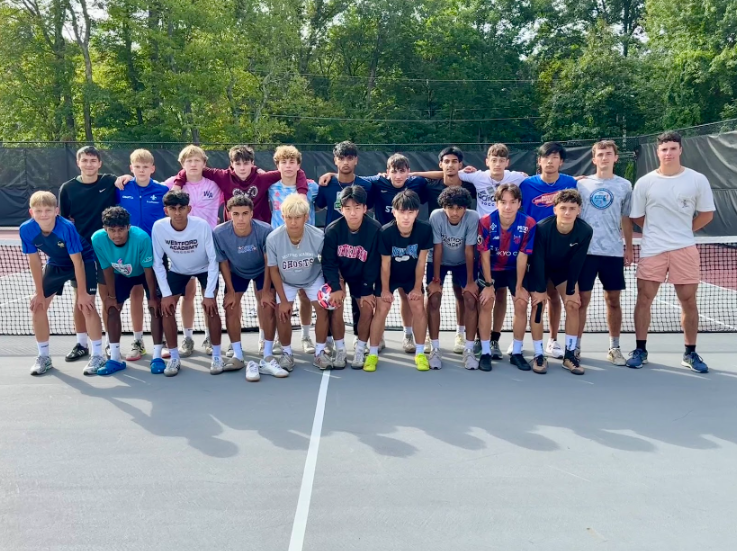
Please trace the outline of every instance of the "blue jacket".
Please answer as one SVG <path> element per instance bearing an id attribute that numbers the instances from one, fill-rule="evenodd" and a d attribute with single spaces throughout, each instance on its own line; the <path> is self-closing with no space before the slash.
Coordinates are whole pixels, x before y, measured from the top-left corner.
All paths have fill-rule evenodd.
<path id="1" fill-rule="evenodd" d="M 166 186 L 159 183 L 152 179 L 147 187 L 140 187 L 134 180 L 128 183 L 123 191 L 117 190 L 118 205 L 123 207 L 130 213 L 131 225 L 141 228 L 150 236 L 152 231 L 153 224 L 158 220 L 165 217 L 163 202 L 163 197 L 169 190 Z"/>

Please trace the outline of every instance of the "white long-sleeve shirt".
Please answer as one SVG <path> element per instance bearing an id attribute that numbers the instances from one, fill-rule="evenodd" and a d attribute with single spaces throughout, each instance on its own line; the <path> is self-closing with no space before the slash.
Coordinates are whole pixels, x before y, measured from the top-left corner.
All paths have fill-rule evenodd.
<path id="1" fill-rule="evenodd" d="M 166 269 L 163 262 L 164 255 L 168 256 L 170 263 L 170 270 L 175 273 L 186 275 L 195 275 L 207 272 L 207 286 L 204 293 L 204 298 L 214 298 L 219 275 L 219 266 L 217 260 L 211 228 L 205 220 L 189 215 L 185 230 L 178 231 L 173 228 L 169 218 L 160 219 L 154 223 L 152 233 L 154 256 L 153 268 L 163 297 L 171 296 L 171 290 L 168 283 Z"/>

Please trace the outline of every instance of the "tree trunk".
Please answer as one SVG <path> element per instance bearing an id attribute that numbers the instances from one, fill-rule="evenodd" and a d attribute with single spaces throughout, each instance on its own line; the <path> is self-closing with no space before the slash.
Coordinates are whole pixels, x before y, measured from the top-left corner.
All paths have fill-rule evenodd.
<path id="1" fill-rule="evenodd" d="M 375 87 L 376 79 L 382 44 L 383 18 L 379 17 L 377 20 L 377 33 L 370 67 L 368 83 L 367 82 L 366 105 L 366 110 L 370 109 L 372 92 Z"/>

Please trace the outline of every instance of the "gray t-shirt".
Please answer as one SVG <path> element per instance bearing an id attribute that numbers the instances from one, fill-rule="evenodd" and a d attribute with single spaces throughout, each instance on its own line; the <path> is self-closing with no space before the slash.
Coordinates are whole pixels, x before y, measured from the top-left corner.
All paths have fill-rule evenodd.
<path id="1" fill-rule="evenodd" d="M 457 266 L 465 264 L 465 246 L 476 246 L 478 238 L 479 214 L 475 211 L 468 209 L 458 225 L 451 225 L 448 218 L 443 209 L 438 209 L 431 213 L 429 220 L 433 233 L 433 244 L 442 244 L 442 266 Z M 432 249 L 428 255 L 428 262 L 432 262 Z"/>
<path id="2" fill-rule="evenodd" d="M 218 263 L 228 260 L 232 272 L 245 279 L 254 279 L 265 272 L 266 237 L 273 231 L 270 225 L 257 220 L 252 220 L 251 224 L 252 228 L 251 232 L 248 236 L 242 237 L 236 235 L 233 226 L 233 222 L 229 221 L 219 225 L 213 230 L 214 243 Z"/>
<path id="3" fill-rule="evenodd" d="M 287 232 L 286 226 L 282 226 L 276 229 L 266 239 L 268 266 L 278 266 L 280 275 L 283 282 L 293 287 L 300 288 L 308 288 L 322 273 L 321 256 L 324 240 L 324 233 L 316 227 L 305 223 L 303 238 L 297 246 L 292 243 Z"/>
<path id="4" fill-rule="evenodd" d="M 577 188 L 582 197 L 582 211 L 580 217 L 592 227 L 594 232 L 588 252 L 589 255 L 620 257 L 624 256 L 623 242 L 621 232 L 621 217 L 630 215 L 632 191 L 632 186 L 629 181 L 616 175 L 610 179 L 602 179 L 594 175 L 578 181 Z"/>

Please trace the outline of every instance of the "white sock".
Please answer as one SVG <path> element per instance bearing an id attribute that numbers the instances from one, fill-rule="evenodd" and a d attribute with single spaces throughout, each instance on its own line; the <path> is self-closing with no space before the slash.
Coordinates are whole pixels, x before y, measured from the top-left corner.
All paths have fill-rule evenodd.
<path id="1" fill-rule="evenodd" d="M 265 341 L 265 333 L 263 329 L 260 329 L 259 332 L 259 341 L 261 342 Z"/>
<path id="2" fill-rule="evenodd" d="M 234 342 L 236 343 L 232 343 L 232 348 L 234 353 L 234 357 L 235 357 L 240 360 L 244 360 L 243 359 L 242 345 L 241 342 Z"/>
<path id="3" fill-rule="evenodd" d="M 92 351 L 92 356 L 102 356 L 102 340 L 99 340 L 95 341 L 91 341 Z"/>
<path id="4" fill-rule="evenodd" d="M 465 335 L 465 326 L 458 325 L 457 328 L 457 334 L 463 336 Z"/>
<path id="5" fill-rule="evenodd" d="M 143 337 L 143 333 L 142 331 L 140 332 L 134 332 L 134 340 L 137 341 L 142 341 Z"/>
<path id="6" fill-rule="evenodd" d="M 38 355 L 41 356 L 50 356 L 50 348 L 49 341 L 44 341 L 46 342 L 37 342 L 38 351 Z"/>
<path id="7" fill-rule="evenodd" d="M 359 352 L 365 352 L 366 344 L 368 344 L 364 341 L 358 340 L 356 343 L 356 351 Z"/>
<path id="8" fill-rule="evenodd" d="M 620 348 L 620 337 L 610 337 L 609 342 L 610 340 L 610 349 L 615 348 Z"/>
<path id="9" fill-rule="evenodd" d="M 473 350 L 474 345 L 474 341 L 466 340 L 465 343 L 465 349 L 469 350 Z"/>
<path id="10" fill-rule="evenodd" d="M 212 345 L 213 351 L 212 356 L 213 358 L 218 357 L 218 358 L 221 357 L 221 345 Z"/>
<path id="11" fill-rule="evenodd" d="M 552 337 L 549 337 L 548 344 L 555 343 L 557 342 L 557 339 Z"/>
<path id="12" fill-rule="evenodd" d="M 121 361 L 120 348 L 120 343 L 110 343 L 110 359 L 114 361 Z"/>
<path id="13" fill-rule="evenodd" d="M 170 359 L 173 360 L 179 360 L 180 356 L 179 351 L 177 347 L 172 347 L 174 348 L 170 348 Z"/>
<path id="14" fill-rule="evenodd" d="M 490 341 L 491 340 L 483 340 L 481 341 L 482 349 L 482 354 L 491 354 Z"/>
<path id="15" fill-rule="evenodd" d="M 205 328 L 205 332 L 204 330 L 205 335 L 205 339 L 210 339 L 210 333 L 208 328 Z"/>
<path id="16" fill-rule="evenodd" d="M 326 343 L 316 343 L 315 354 L 315 356 L 319 356 L 325 349 Z"/>
<path id="17" fill-rule="evenodd" d="M 572 351 L 576 350 L 577 336 L 573 336 L 566 334 L 565 337 L 566 349 Z"/>
<path id="18" fill-rule="evenodd" d="M 431 339 L 431 343 L 433 351 L 434 350 L 439 350 L 440 348 L 439 343 L 439 339 Z"/>
<path id="19" fill-rule="evenodd" d="M 338 350 L 345 350 L 345 339 L 334 340 L 335 345 Z"/>
<path id="20" fill-rule="evenodd" d="M 416 346 L 415 355 L 424 354 L 424 343 L 422 344 L 416 344 Z"/>
<path id="21" fill-rule="evenodd" d="M 291 345 L 283 345 L 282 348 L 282 354 L 285 355 L 293 355 Z"/>
<path id="22" fill-rule="evenodd" d="M 303 325 L 301 326 L 302 330 L 302 339 L 306 339 L 310 338 L 310 331 L 311 325 Z"/>
<path id="23" fill-rule="evenodd" d="M 412 336 L 413 334 L 413 328 L 410 326 L 404 326 L 404 332 L 406 336 Z"/>
<path id="24" fill-rule="evenodd" d="M 523 346 L 523 341 L 514 339 L 513 342 L 513 354 L 519 354 L 522 352 Z"/>
<path id="25" fill-rule="evenodd" d="M 378 355 L 378 351 L 379 347 L 377 346 L 370 346 L 369 349 L 369 354 L 372 355 Z"/>
<path id="26" fill-rule="evenodd" d="M 193 328 L 185 328 L 184 331 L 184 337 L 187 338 L 193 338 Z"/>
<path id="27" fill-rule="evenodd" d="M 264 342 L 264 357 L 274 356 L 273 355 L 273 353 L 274 341 L 270 341 L 266 340 Z"/>
<path id="28" fill-rule="evenodd" d="M 77 333 L 76 335 L 77 339 L 77 343 L 86 348 L 88 347 L 88 334 L 85 332 L 81 333 Z"/>
<path id="29" fill-rule="evenodd" d="M 162 356 L 163 344 L 155 344 L 154 347 L 153 358 L 156 359 L 161 359 Z"/>
<path id="30" fill-rule="evenodd" d="M 535 356 L 543 355 L 543 341 L 541 340 L 537 341 L 533 339 L 534 351 Z"/>

